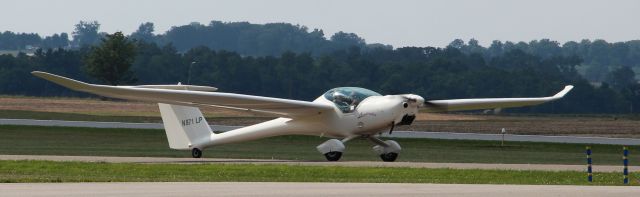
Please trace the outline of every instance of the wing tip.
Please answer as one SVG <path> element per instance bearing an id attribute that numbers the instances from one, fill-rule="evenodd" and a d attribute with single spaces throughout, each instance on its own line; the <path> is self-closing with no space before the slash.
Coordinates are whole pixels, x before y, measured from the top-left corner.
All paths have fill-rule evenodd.
<path id="1" fill-rule="evenodd" d="M 64 77 L 53 74 L 41 71 L 32 71 L 31 74 L 40 78 L 42 78 L 51 81 L 50 79 L 55 78 L 66 78 Z"/>
<path id="2" fill-rule="evenodd" d="M 37 77 L 47 80 L 52 81 L 50 80 L 49 79 L 49 78 L 56 77 L 58 76 L 50 73 L 49 73 L 41 71 L 32 71 L 31 74 Z"/>
<path id="3" fill-rule="evenodd" d="M 564 97 L 567 93 L 571 91 L 574 87 L 573 85 L 566 85 L 563 90 L 554 95 L 552 98 L 557 99 Z"/>
<path id="4" fill-rule="evenodd" d="M 31 73 L 32 75 L 40 77 L 45 75 L 50 74 L 45 72 L 39 71 L 32 71 Z"/>
<path id="5" fill-rule="evenodd" d="M 45 72 L 41 71 L 32 71 L 31 74 L 35 76 L 46 80 L 57 84 L 74 90 L 80 90 L 89 85 L 91 85 L 90 84 L 72 79 Z"/>

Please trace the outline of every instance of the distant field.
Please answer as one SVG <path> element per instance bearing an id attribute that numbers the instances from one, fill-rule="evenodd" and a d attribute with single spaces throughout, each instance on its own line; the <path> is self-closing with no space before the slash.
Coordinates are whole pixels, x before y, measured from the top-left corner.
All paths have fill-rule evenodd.
<path id="1" fill-rule="evenodd" d="M 640 138 L 640 116 L 586 115 L 484 115 L 458 114 L 442 114 L 420 113 L 413 125 L 397 127 L 398 130 L 405 130 L 447 132 L 498 133 L 503 127 L 511 134 L 559 135 L 618 137 Z M 115 101 L 103 101 L 95 99 L 23 97 L 7 96 L 0 96 L 0 118 L 51 119 L 70 120 L 107 121 L 132 122 L 161 122 L 158 109 L 156 104 L 150 103 Z M 210 124 L 243 126 L 258 123 L 273 118 L 263 115 L 216 108 L 202 108 L 202 109 Z"/>
<path id="2" fill-rule="evenodd" d="M 17 56 L 18 52 L 19 53 L 21 52 L 17 50 L 0 50 L 0 55 L 4 55 L 6 54 L 14 56 Z"/>
<path id="3" fill-rule="evenodd" d="M 442 183 L 475 184 L 517 184 L 540 185 L 622 185 L 620 173 L 595 173 L 593 183 L 587 182 L 584 172 L 519 171 L 505 170 L 467 170 L 445 169 L 393 168 L 359 167 L 340 167 L 265 165 L 237 164 L 196 164 L 192 165 L 170 164 L 124 164 L 102 163 L 62 162 L 38 161 L 0 161 L 0 182 L 6 183 L 23 182 L 170 182 L 187 181 L 191 182 L 214 181 L 234 182 L 238 181 L 249 182 L 361 182 L 384 183 Z M 638 178 L 633 173 L 630 177 L 630 185 L 639 185 Z"/>
<path id="4" fill-rule="evenodd" d="M 514 115 L 486 116 L 478 115 L 487 119 L 482 120 L 446 120 L 416 121 L 413 125 L 399 128 L 400 129 L 422 131 L 447 132 L 491 133 L 500 133 L 501 128 L 505 128 L 509 134 L 546 135 L 596 136 L 603 137 L 640 138 L 640 121 L 635 117 L 615 117 L 611 116 L 589 117 L 573 117 L 568 115 L 562 116 L 530 116 Z"/>
<path id="5" fill-rule="evenodd" d="M 161 116 L 136 116 L 92 115 L 72 113 L 52 112 L 19 111 L 17 110 L 0 110 L 0 118 L 21 119 L 57 120 L 82 121 L 94 121 L 117 122 L 126 122 L 149 123 L 161 123 L 162 121 Z M 209 116 L 205 115 L 207 120 L 210 124 L 227 125 L 248 125 L 269 120 L 273 118 L 265 117 L 229 117 Z"/>
<path id="6" fill-rule="evenodd" d="M 123 101 L 105 101 L 93 98 L 67 98 L 45 97 L 31 97 L 9 96 L 0 96 L 0 110 L 19 111 L 50 112 L 80 114 L 102 116 L 136 116 L 159 117 L 159 112 L 158 105 L 154 103 L 150 103 Z M 260 116 L 256 114 L 232 110 L 213 108 L 202 108 L 203 113 L 209 116 L 220 117 L 249 117 Z"/>
<path id="7" fill-rule="evenodd" d="M 169 149 L 163 130 L 74 128 L 56 127 L 16 126 L 0 126 L 0 154 L 40 155 L 133 156 L 166 157 L 190 157 L 190 151 L 178 151 Z M 584 145 L 571 144 L 517 142 L 508 142 L 505 147 L 500 147 L 500 142 L 486 141 L 416 139 L 396 139 L 403 148 L 398 161 L 465 163 L 528 163 L 551 164 L 585 164 Z M 291 160 L 324 161 L 324 157 L 314 149 L 314 147 L 328 139 L 310 136 L 282 136 L 234 144 L 212 147 L 204 151 L 204 157 L 229 158 L 278 159 Z M 342 158 L 346 161 L 379 161 L 379 157 L 371 151 L 372 144 L 365 140 L 355 140 L 346 144 L 347 149 Z M 621 165 L 621 147 L 610 145 L 593 145 L 595 165 Z M 640 157 L 633 156 L 640 150 L 639 146 L 631 146 L 630 164 L 635 165 L 640 164 Z"/>
<path id="8" fill-rule="evenodd" d="M 43 118 L 56 118 L 51 115 L 66 114 L 77 114 L 99 116 L 118 116 L 131 117 L 138 116 L 147 118 L 156 116 L 159 121 L 159 110 L 157 104 L 153 103 L 126 101 L 105 101 L 92 98 L 82 98 L 34 97 L 6 96 L 0 96 L 0 111 L 5 111 L 4 116 L 11 116 L 6 112 L 16 112 L 20 111 L 29 112 L 50 112 L 58 114 L 49 114 L 49 116 L 40 116 Z M 269 117 L 262 114 L 258 114 L 247 112 L 225 109 L 209 107 L 202 107 L 201 109 L 204 114 L 209 117 Z M 417 120 L 483 120 L 487 118 L 478 116 L 452 114 L 423 114 L 418 116 Z"/>

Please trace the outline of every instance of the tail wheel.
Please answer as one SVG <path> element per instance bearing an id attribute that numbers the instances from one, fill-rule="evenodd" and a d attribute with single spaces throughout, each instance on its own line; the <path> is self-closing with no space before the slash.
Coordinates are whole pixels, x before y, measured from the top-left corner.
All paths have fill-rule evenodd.
<path id="1" fill-rule="evenodd" d="M 396 160 L 398 156 L 398 153 L 391 152 L 389 153 L 385 153 L 380 155 L 380 158 L 385 162 L 392 162 Z"/>
<path id="2" fill-rule="evenodd" d="M 200 149 L 196 148 L 195 148 L 193 149 L 192 150 L 192 157 L 195 158 L 201 158 L 202 156 L 202 151 Z"/>
<path id="3" fill-rule="evenodd" d="M 332 151 L 333 152 L 328 152 L 324 154 L 327 160 L 330 161 L 337 161 L 341 158 L 342 154 L 342 152 Z"/>

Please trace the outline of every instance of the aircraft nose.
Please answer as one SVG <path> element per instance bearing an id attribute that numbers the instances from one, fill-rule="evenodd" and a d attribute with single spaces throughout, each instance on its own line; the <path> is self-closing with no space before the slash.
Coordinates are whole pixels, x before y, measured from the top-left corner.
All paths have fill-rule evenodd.
<path id="1" fill-rule="evenodd" d="M 424 98 L 418 95 L 415 95 L 417 102 L 418 103 L 421 105 L 423 105 L 425 100 Z"/>
<path id="2" fill-rule="evenodd" d="M 422 106 L 424 103 L 425 99 L 422 97 L 418 95 L 412 94 L 408 94 L 410 95 L 406 95 L 405 98 L 411 102 L 415 102 L 418 106 Z"/>

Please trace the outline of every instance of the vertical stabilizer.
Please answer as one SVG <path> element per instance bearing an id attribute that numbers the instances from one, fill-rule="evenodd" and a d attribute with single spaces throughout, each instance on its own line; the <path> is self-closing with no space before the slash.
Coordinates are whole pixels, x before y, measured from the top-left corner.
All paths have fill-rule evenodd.
<path id="1" fill-rule="evenodd" d="M 185 106 L 159 103 L 159 107 L 165 130 L 170 148 L 175 149 L 191 149 L 197 147 L 198 145 L 209 141 L 212 134 L 212 131 L 200 110 L 196 107 Z"/>

